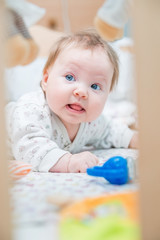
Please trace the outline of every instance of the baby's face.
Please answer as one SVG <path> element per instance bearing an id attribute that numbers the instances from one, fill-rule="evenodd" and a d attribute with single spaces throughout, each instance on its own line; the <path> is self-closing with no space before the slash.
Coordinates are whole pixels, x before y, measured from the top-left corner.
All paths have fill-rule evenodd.
<path id="1" fill-rule="evenodd" d="M 60 118 L 64 125 L 69 124 L 79 124 L 82 122 L 89 122 L 95 120 L 101 113 L 103 109 L 110 90 L 113 73 L 113 67 L 109 59 L 106 55 L 101 48 L 97 48 L 93 50 L 94 51 L 73 47 L 65 50 L 59 55 L 54 64 L 43 76 L 42 85 L 44 91 L 45 91 L 48 104 L 51 110 Z"/>

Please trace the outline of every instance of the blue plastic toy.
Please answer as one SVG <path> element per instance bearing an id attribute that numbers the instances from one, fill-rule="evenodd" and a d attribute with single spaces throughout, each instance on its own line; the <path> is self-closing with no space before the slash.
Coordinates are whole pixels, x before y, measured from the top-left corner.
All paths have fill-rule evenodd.
<path id="1" fill-rule="evenodd" d="M 90 168 L 87 169 L 87 174 L 92 176 L 103 177 L 112 184 L 121 185 L 127 183 L 129 179 L 128 172 L 127 160 L 124 158 L 120 156 L 115 156 L 106 161 L 102 166 L 97 166 Z"/>

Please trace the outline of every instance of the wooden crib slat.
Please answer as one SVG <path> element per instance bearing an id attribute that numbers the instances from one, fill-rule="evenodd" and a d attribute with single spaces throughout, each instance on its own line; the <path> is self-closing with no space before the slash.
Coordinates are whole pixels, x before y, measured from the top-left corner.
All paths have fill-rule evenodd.
<path id="1" fill-rule="evenodd" d="M 140 157 L 139 161 L 140 173 L 140 206 L 142 229 L 142 240 L 160 239 L 160 186 L 159 188 L 160 180 L 160 106 L 159 108 L 160 100 L 160 26 L 159 28 L 160 20 L 160 2 L 151 0 L 135 0 L 134 17 L 134 31 L 136 58 L 136 63 L 138 95 L 139 116 L 140 130 Z"/>
<path id="2" fill-rule="evenodd" d="M 5 142 L 5 130 L 4 109 L 4 103 L 5 105 L 4 98 L 4 84 L 3 80 L 4 68 L 4 29 L 3 30 L 4 25 L 3 21 L 4 5 L 4 1 L 1 0 L 0 3 L 0 119 L 0 170 L 0 239 L 5 240 L 10 240 L 11 238 L 11 221 L 10 217 L 9 198 L 9 194 L 8 190 L 9 186 L 8 177 L 8 173 L 7 158 Z"/>

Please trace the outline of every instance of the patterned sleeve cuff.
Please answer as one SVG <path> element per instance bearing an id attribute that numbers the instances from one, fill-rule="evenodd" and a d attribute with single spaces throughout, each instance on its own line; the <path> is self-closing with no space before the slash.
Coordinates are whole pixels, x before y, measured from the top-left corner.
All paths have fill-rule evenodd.
<path id="1" fill-rule="evenodd" d="M 68 153 L 68 151 L 65 151 L 61 149 L 54 149 L 52 150 L 46 154 L 39 166 L 38 169 L 38 171 L 43 172 L 49 172 L 50 168 L 54 166 L 57 162 L 64 154 Z"/>

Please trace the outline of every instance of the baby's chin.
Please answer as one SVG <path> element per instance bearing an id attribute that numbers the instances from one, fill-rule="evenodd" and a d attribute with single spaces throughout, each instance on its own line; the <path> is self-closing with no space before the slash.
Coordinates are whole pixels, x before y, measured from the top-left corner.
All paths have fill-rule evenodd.
<path id="1" fill-rule="evenodd" d="M 65 126 L 65 123 L 72 125 L 80 125 L 82 123 L 86 123 L 95 121 L 100 115 L 99 113 L 98 115 L 90 116 L 73 116 L 75 115 L 69 116 L 65 116 L 67 117 L 63 116 L 59 117 L 60 119 L 64 124 Z"/>

